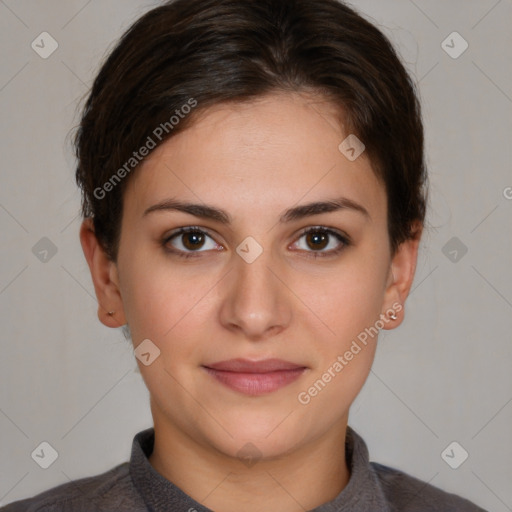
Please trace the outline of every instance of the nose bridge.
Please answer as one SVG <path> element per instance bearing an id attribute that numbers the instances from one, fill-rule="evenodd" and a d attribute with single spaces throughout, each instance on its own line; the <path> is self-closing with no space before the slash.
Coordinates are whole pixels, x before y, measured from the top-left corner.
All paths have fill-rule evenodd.
<path id="1" fill-rule="evenodd" d="M 255 247 L 250 247 L 250 240 L 248 246 L 241 243 L 238 249 L 241 255 L 235 252 L 232 263 L 233 267 L 230 273 L 228 290 L 222 306 L 221 319 L 224 325 L 231 329 L 236 328 L 241 329 L 247 338 L 260 338 L 265 336 L 270 330 L 274 331 L 278 328 L 284 328 L 289 321 L 290 313 L 286 291 L 283 284 L 274 274 L 279 274 L 279 265 L 272 256 L 272 250 L 263 250 L 253 261 L 245 256 Z"/>

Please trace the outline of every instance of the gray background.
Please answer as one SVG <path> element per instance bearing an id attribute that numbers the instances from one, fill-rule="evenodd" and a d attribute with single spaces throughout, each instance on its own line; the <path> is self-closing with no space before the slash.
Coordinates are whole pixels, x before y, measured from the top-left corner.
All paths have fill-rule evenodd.
<path id="1" fill-rule="evenodd" d="M 423 241 L 415 282 L 406 307 L 406 320 L 397 330 L 382 332 L 376 362 L 364 389 L 353 406 L 350 424 L 366 438 L 373 460 L 397 467 L 437 486 L 465 496 L 490 511 L 512 510 L 512 343 L 512 187 L 511 156 L 512 98 L 512 4 L 511 0 L 359 0 L 352 3 L 375 22 L 395 43 L 419 85 L 424 108 L 431 187 L 429 227 Z M 0 0 L 0 34 L 2 53 L 0 72 L 1 160 L 0 222 L 1 230 L 0 302 L 2 318 L 0 410 L 1 451 L 0 468 L 0 504 L 5 504 L 77 478 L 98 474 L 129 458 L 133 434 L 152 425 L 147 391 L 136 368 L 134 356 L 120 329 L 111 331 L 99 323 L 91 279 L 79 243 L 79 194 L 74 182 L 74 164 L 68 134 L 77 121 L 77 103 L 87 91 L 103 57 L 125 28 L 157 2 L 134 0 Z M 44 471 L 30 456 L 43 440 L 49 442 L 60 454 L 54 464 Z M 42 59 L 30 46 L 43 30 L 49 32 L 60 46 L 48 59 Z M 458 469 L 451 469 L 440 454 L 455 440 L 470 454 Z M 455 60 L 440 45 L 455 30 L 469 43 L 469 48 Z M 55 255 L 32 249 L 45 236 L 58 249 Z M 447 39 L 454 52 L 461 48 L 460 41 Z M 461 451 L 457 447 L 451 458 L 456 461 Z"/>

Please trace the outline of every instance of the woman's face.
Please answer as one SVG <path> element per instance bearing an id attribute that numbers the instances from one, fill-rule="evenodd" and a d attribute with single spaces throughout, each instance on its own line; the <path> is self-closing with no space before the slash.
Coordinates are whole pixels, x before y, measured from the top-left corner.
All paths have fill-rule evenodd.
<path id="1" fill-rule="evenodd" d="M 274 94 L 252 103 L 219 106 L 204 112 L 193 125 L 154 150 L 129 182 L 125 193 L 120 243 L 114 281 L 119 288 L 121 303 L 108 306 L 129 324 L 135 348 L 145 339 L 148 365 L 137 361 L 150 394 L 155 423 L 182 433 L 201 445 L 235 457 L 247 442 L 253 443 L 264 457 L 282 454 L 336 432 L 347 423 L 348 408 L 360 390 L 370 370 L 376 346 L 375 327 L 393 328 L 399 323 L 380 316 L 404 301 L 416 258 L 414 249 L 392 261 L 388 235 L 385 187 L 376 178 L 364 153 L 351 162 L 338 147 L 349 134 L 343 132 L 330 105 L 304 95 Z M 335 202 L 342 206 L 322 212 L 304 205 Z M 197 205 L 192 213 L 171 208 L 173 203 Z M 281 359 L 279 363 L 249 367 L 251 362 Z M 246 366 L 229 363 L 212 370 L 217 363 L 242 359 Z M 176 234 L 182 228 L 192 228 L 192 233 Z M 402 283 L 393 282 L 397 275 L 406 275 Z"/>

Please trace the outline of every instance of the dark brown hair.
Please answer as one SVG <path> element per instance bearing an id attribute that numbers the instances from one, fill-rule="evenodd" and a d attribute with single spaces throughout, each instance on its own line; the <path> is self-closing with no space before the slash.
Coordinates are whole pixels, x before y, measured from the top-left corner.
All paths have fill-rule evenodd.
<path id="1" fill-rule="evenodd" d="M 220 103 L 248 101 L 275 91 L 315 91 L 341 108 L 346 134 L 353 133 L 364 143 L 375 173 L 385 186 L 388 202 L 388 229 L 393 253 L 401 242 L 417 236 L 413 229 L 415 221 L 424 222 L 427 196 L 423 133 L 420 108 L 413 83 L 388 39 L 374 26 L 346 5 L 336 0 L 173 0 L 144 14 L 126 31 L 102 66 L 89 94 L 75 138 L 77 161 L 76 180 L 82 191 L 82 215 L 93 219 L 96 236 L 112 260 L 116 261 L 120 232 L 124 187 L 142 158 L 138 148 L 152 148 L 184 129 L 206 108 Z"/>

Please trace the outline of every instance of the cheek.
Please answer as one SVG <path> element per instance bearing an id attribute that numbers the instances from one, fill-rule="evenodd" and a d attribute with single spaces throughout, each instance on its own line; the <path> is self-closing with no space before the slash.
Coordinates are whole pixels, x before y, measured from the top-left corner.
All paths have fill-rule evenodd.
<path id="1" fill-rule="evenodd" d="M 354 255 L 351 262 L 347 260 L 345 265 L 340 265 L 339 269 L 329 274 L 316 279 L 302 278 L 298 283 L 301 289 L 300 294 L 304 299 L 311 312 L 312 317 L 316 317 L 318 325 L 322 326 L 322 337 L 325 341 L 330 340 L 328 345 L 338 345 L 339 349 L 366 328 L 375 324 L 380 315 L 384 297 L 384 281 L 385 269 L 382 264 Z"/>
<path id="2" fill-rule="evenodd" d="M 384 277 L 386 273 L 386 258 L 374 258 L 371 254 L 386 254 L 375 246 L 364 253 L 358 252 L 348 256 L 336 270 L 324 276 L 298 281 L 296 285 L 301 287 L 300 295 L 307 298 L 307 328 L 316 360 L 316 364 L 307 383 L 303 390 L 301 404 L 312 403 L 310 411 L 318 409 L 333 419 L 339 411 L 348 408 L 363 385 L 370 371 L 375 353 L 379 330 L 377 322 L 380 318 L 384 296 Z M 329 403 L 337 405 L 329 410 Z"/>
<path id="3" fill-rule="evenodd" d="M 178 338 L 184 342 L 193 336 L 194 327 L 200 324 L 204 315 L 211 314 L 206 311 L 209 303 L 207 294 L 217 281 L 210 273 L 189 271 L 185 273 L 180 268 L 164 258 L 151 259 L 134 256 L 123 268 L 122 291 L 125 312 L 135 345 L 143 339 L 148 338 L 158 345 L 168 344 L 172 339 Z"/>
<path id="4" fill-rule="evenodd" d="M 342 413 L 347 411 L 367 379 L 374 359 L 379 330 L 374 326 L 379 318 L 383 292 L 375 287 L 375 276 L 367 272 L 358 273 L 354 271 L 326 281 L 322 292 L 309 290 L 309 303 L 313 313 L 309 315 L 310 323 L 308 327 L 311 343 L 310 350 L 314 351 L 316 364 L 297 397 L 299 407 L 308 418 L 313 418 L 315 423 L 328 424 L 337 421 Z"/>

